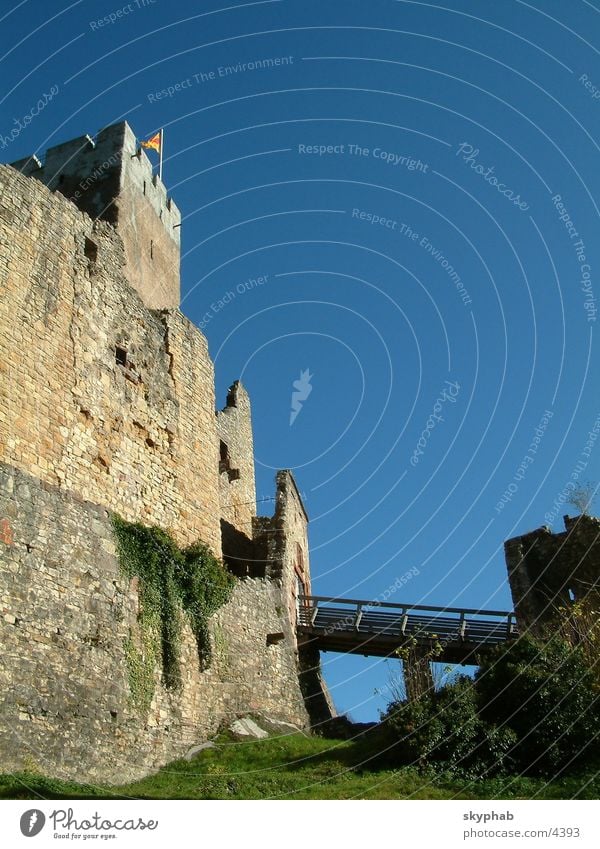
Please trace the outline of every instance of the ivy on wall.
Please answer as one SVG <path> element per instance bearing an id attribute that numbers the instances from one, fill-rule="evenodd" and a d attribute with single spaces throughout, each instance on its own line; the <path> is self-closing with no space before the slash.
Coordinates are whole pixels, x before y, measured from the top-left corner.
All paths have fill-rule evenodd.
<path id="1" fill-rule="evenodd" d="M 117 542 L 121 568 L 126 578 L 139 578 L 140 608 L 138 619 L 141 633 L 141 650 L 136 647 L 131 639 L 127 640 L 126 651 L 132 696 L 135 703 L 144 711 L 149 708 L 154 690 L 154 667 L 157 660 L 161 659 L 164 685 L 170 689 L 179 689 L 181 685 L 180 658 L 182 615 L 187 615 L 197 646 L 200 670 L 206 670 L 211 664 L 211 647 L 209 621 L 211 615 L 231 598 L 235 580 L 205 544 L 198 542 L 181 550 L 169 532 L 162 529 L 129 522 L 115 515 L 112 520 Z"/>

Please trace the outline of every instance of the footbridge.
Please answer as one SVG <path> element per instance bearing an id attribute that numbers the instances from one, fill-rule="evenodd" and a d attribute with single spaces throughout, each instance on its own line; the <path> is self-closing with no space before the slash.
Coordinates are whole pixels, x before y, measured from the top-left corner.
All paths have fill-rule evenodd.
<path id="1" fill-rule="evenodd" d="M 514 612 L 404 604 L 319 596 L 304 596 L 299 599 L 297 630 L 300 638 L 311 643 L 320 650 L 383 657 L 393 656 L 397 649 L 411 645 L 427 652 L 433 650 L 431 658 L 442 662 L 463 664 L 468 663 L 477 664 L 477 657 L 485 650 L 519 636 Z"/>

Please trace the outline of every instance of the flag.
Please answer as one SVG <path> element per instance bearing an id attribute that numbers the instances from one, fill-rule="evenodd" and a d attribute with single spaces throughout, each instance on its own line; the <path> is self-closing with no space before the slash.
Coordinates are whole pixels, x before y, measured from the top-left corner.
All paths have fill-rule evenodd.
<path id="1" fill-rule="evenodd" d="M 148 149 L 154 149 L 157 153 L 161 153 L 162 143 L 162 130 L 157 132 L 157 133 L 147 140 L 141 142 L 141 147 Z"/>

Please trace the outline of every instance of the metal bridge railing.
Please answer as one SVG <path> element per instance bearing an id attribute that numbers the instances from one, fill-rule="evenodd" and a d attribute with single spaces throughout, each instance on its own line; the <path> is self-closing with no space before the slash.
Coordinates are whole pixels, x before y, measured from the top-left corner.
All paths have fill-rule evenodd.
<path id="1" fill-rule="evenodd" d="M 389 638 L 403 638 L 413 636 L 422 640 L 434 638 L 446 642 L 465 642 L 488 646 L 514 638 L 519 635 L 514 612 L 503 611 L 404 604 L 319 596 L 304 596 L 299 599 L 298 629 L 335 637 L 336 632 L 378 635 Z"/>

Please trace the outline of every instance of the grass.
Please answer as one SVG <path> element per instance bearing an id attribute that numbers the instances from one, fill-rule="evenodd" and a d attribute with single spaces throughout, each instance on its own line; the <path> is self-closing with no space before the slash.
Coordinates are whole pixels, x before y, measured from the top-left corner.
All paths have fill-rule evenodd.
<path id="1" fill-rule="evenodd" d="M 228 733 L 218 736 L 215 748 L 205 750 L 193 759 L 173 762 L 151 776 L 124 786 L 92 786 L 59 781 L 30 772 L 0 776 L 0 799 L 34 799 L 38 798 L 71 799 L 107 798 L 166 799 L 513 799 L 598 799 L 600 795 L 600 780 L 593 769 L 587 774 L 552 780 L 521 777 L 507 777 L 473 781 L 444 774 L 424 773 L 411 766 L 392 768 L 388 756 L 378 754 L 377 741 L 368 736 L 349 742 L 295 733 L 262 740 L 237 742 Z"/>

